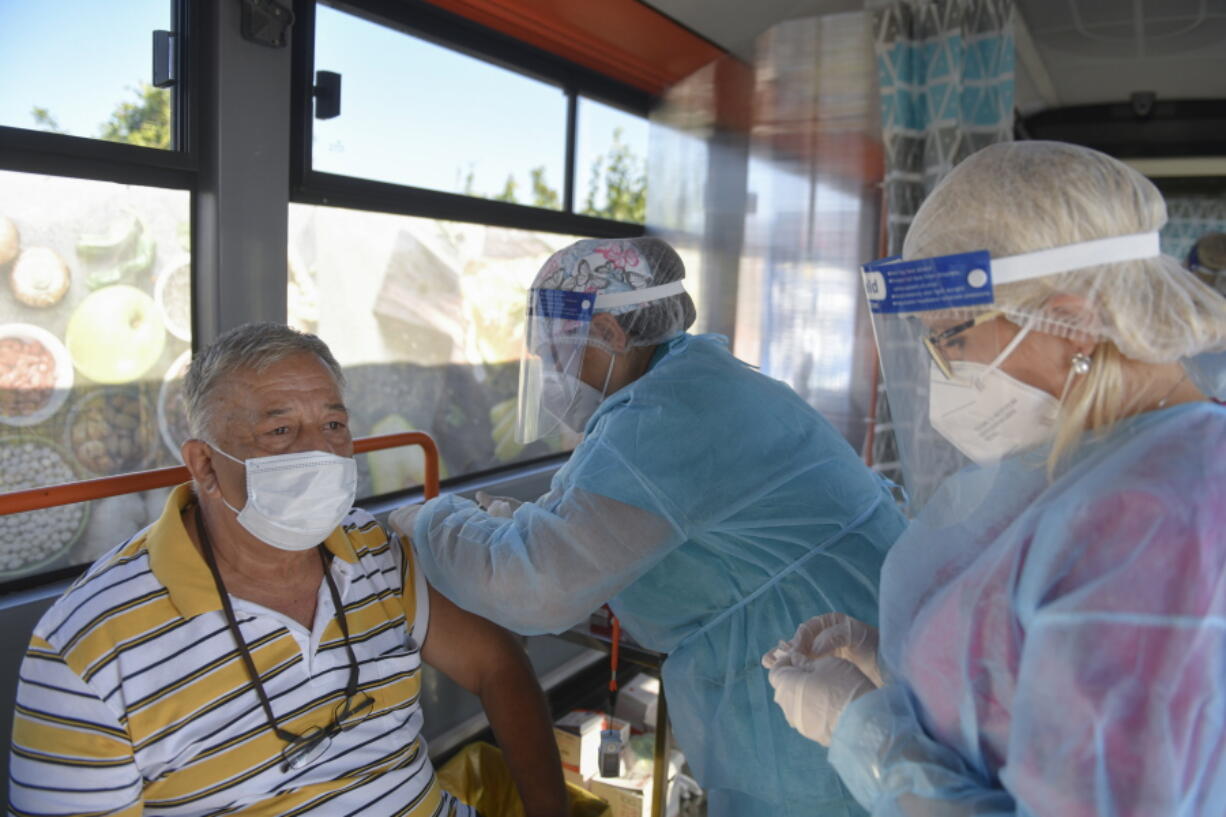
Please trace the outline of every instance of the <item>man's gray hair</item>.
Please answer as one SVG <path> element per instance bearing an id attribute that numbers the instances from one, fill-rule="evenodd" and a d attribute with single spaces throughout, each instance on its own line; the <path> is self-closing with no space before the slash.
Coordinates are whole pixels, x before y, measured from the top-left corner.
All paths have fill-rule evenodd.
<path id="1" fill-rule="evenodd" d="M 340 387 L 344 388 L 344 377 L 340 366 L 325 343 L 315 335 L 301 332 L 280 323 L 260 322 L 246 324 L 227 331 L 194 357 L 186 374 L 184 388 L 187 417 L 191 433 L 195 438 L 211 440 L 216 387 L 236 371 L 245 369 L 261 372 L 279 361 L 303 352 L 315 355 L 330 371 Z"/>

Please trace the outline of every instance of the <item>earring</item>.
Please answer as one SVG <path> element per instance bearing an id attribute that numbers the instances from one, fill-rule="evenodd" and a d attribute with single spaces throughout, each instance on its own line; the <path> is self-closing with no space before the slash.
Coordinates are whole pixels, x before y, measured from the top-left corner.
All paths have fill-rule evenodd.
<path id="1" fill-rule="evenodd" d="M 1083 353 L 1077 353 L 1072 358 L 1071 363 L 1072 371 L 1078 376 L 1087 374 L 1090 370 L 1092 362 L 1091 358 Z"/>

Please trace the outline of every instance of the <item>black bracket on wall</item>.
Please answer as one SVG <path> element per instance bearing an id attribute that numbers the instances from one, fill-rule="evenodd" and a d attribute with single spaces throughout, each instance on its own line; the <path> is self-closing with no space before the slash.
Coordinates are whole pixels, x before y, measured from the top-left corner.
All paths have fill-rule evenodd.
<path id="1" fill-rule="evenodd" d="M 294 14 L 275 0 L 240 0 L 242 9 L 241 28 L 243 38 L 251 42 L 275 48 L 285 47 L 288 43 L 288 31 L 294 20 Z"/>

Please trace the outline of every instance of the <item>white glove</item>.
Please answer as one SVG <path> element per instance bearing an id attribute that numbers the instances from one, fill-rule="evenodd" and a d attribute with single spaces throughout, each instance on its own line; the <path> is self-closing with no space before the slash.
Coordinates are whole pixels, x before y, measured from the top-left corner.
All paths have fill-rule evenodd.
<path id="1" fill-rule="evenodd" d="M 784 657 L 775 663 L 769 674 L 769 680 L 775 690 L 774 700 L 782 709 L 789 724 L 807 737 L 825 746 L 829 746 L 838 720 L 846 706 L 862 695 L 874 690 L 876 686 L 850 661 L 834 657 L 820 658 L 803 667 L 793 666 L 788 658 Z"/>
<path id="2" fill-rule="evenodd" d="M 482 491 L 477 491 L 475 495 L 475 501 L 485 512 L 491 516 L 502 518 L 510 518 L 518 507 L 523 504 L 522 501 L 509 497 L 490 495 Z"/>
<path id="3" fill-rule="evenodd" d="M 680 799 L 689 799 L 695 797 L 701 796 L 703 790 L 696 780 L 688 775 L 678 772 L 670 782 L 670 785 L 678 787 Z"/>
<path id="4" fill-rule="evenodd" d="M 792 664 L 799 666 L 829 656 L 844 659 L 851 662 L 877 687 L 884 685 L 877 660 L 878 642 L 878 630 L 842 613 L 834 612 L 815 617 L 800 625 L 792 639 L 789 643 L 795 656 Z"/>
<path id="5" fill-rule="evenodd" d="M 398 508 L 390 513 L 388 519 L 389 525 L 403 542 L 412 542 L 415 519 L 425 505 L 422 503 L 417 503 Z"/>

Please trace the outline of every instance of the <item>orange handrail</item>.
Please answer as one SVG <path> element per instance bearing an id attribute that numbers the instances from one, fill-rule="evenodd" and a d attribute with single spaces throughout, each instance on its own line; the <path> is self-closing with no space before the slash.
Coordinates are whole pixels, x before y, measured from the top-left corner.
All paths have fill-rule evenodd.
<path id="1" fill-rule="evenodd" d="M 0 494 L 0 515 L 29 511 L 177 485 L 187 481 L 191 478 L 185 465 L 158 469 Z M 417 445 L 423 448 L 425 465 L 423 491 L 427 500 L 439 494 L 439 455 L 437 443 L 425 432 L 402 432 L 362 438 L 353 440 L 354 453 L 358 454 L 408 445 Z"/>

